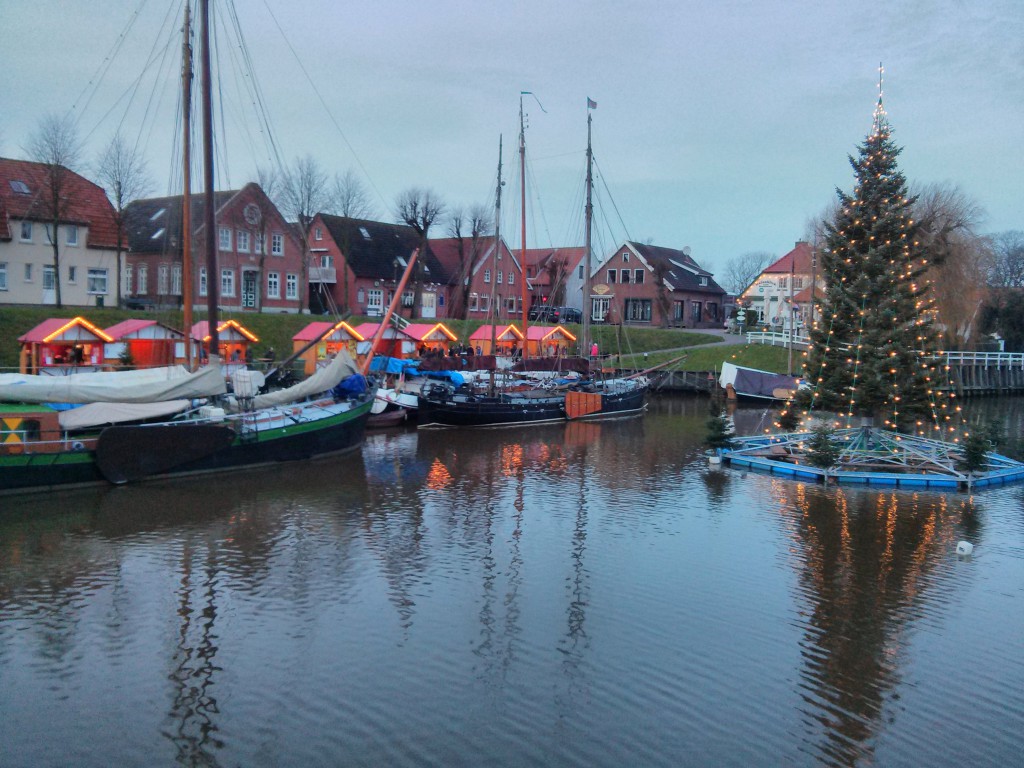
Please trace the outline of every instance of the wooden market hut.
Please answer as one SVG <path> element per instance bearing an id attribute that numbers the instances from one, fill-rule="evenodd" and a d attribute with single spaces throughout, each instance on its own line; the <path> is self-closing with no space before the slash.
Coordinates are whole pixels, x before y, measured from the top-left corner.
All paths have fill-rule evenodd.
<path id="1" fill-rule="evenodd" d="M 410 323 L 402 329 L 416 341 L 416 350 L 419 357 L 424 357 L 428 354 L 447 356 L 451 347 L 451 343 L 457 341 L 458 336 L 442 323 Z"/>
<path id="2" fill-rule="evenodd" d="M 75 370 L 86 372 L 103 370 L 104 362 L 104 345 L 113 341 L 105 332 L 82 317 L 76 317 L 72 319 L 52 318 L 44 321 L 17 339 L 21 343 L 20 366 L 21 373 L 63 375 Z"/>
<path id="3" fill-rule="evenodd" d="M 127 319 L 105 329 L 105 333 L 111 338 L 111 342 L 105 345 L 104 354 L 106 365 L 117 366 L 129 359 L 131 367 L 141 368 L 167 366 L 182 360 L 185 356 L 184 343 L 184 333 L 151 319 Z"/>
<path id="4" fill-rule="evenodd" d="M 259 339 L 235 320 L 226 320 L 219 323 L 217 327 L 219 348 L 218 353 L 226 363 L 233 363 L 244 362 L 250 358 L 250 348 L 252 344 L 258 343 Z M 209 353 L 210 334 L 208 321 L 204 320 L 193 324 L 191 333 L 193 341 L 199 344 L 200 351 L 200 359 L 205 358 Z"/>
<path id="5" fill-rule="evenodd" d="M 417 353 L 417 341 L 405 331 L 393 326 L 388 326 L 374 350 L 374 356 L 386 356 L 405 359 L 415 357 Z M 370 350 L 370 345 L 380 327 L 380 323 L 362 323 L 353 329 L 364 339 L 357 344 L 360 364 Z"/>
<path id="6" fill-rule="evenodd" d="M 516 326 L 511 324 L 506 326 L 494 326 L 494 331 L 496 350 L 491 350 L 492 325 L 481 325 L 470 337 L 470 342 L 474 347 L 475 354 L 486 355 L 512 356 L 521 349 L 523 334 Z"/>
<path id="7" fill-rule="evenodd" d="M 298 359 L 303 361 L 306 376 L 314 373 L 319 363 L 332 357 L 344 347 L 355 360 L 358 353 L 357 346 L 359 342 L 365 341 L 364 337 L 345 321 L 335 323 L 320 321 L 311 322 L 292 337 L 293 347 L 293 355 L 308 347 Z M 314 345 L 308 346 L 315 341 Z"/>
<path id="8" fill-rule="evenodd" d="M 529 357 L 565 357 L 569 355 L 571 347 L 577 340 L 576 336 L 560 325 L 554 327 L 532 325 L 528 327 L 527 349 Z"/>

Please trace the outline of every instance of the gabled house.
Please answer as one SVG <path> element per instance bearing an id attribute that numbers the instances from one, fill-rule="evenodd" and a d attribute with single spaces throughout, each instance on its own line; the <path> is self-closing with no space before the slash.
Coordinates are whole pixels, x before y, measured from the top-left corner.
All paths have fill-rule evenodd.
<path id="1" fill-rule="evenodd" d="M 739 296 L 741 306 L 758 312 L 758 322 L 778 330 L 789 329 L 791 308 L 796 329 L 802 328 L 811 315 L 812 305 L 812 282 L 817 282 L 816 291 L 820 297 L 824 287 L 820 274 L 815 281 L 814 257 L 810 243 L 798 240 L 793 249 L 764 269 L 761 273 Z"/>
<path id="2" fill-rule="evenodd" d="M 309 306 L 305 262 L 300 243 L 283 217 L 258 184 L 250 183 L 241 189 L 215 193 L 216 216 L 217 272 L 219 306 L 228 311 L 298 313 Z M 127 305 L 131 307 L 179 306 L 183 303 L 182 195 L 133 201 L 125 210 L 126 230 L 129 246 L 123 284 Z M 192 303 L 195 308 L 205 308 L 210 277 L 206 274 L 204 200 L 202 195 L 193 195 L 191 200 L 192 238 Z"/>
<path id="3" fill-rule="evenodd" d="M 59 206 L 57 231 L 53 234 L 53 215 L 49 193 L 52 181 L 51 167 L 42 163 L 0 158 L 0 304 L 55 304 L 59 285 L 61 304 L 75 306 L 116 306 L 119 298 L 117 294 L 117 229 L 114 211 L 102 188 L 77 173 L 61 168 L 59 186 L 61 202 Z M 58 265 L 54 264 L 53 241 L 55 236 L 58 249 Z"/>
<path id="4" fill-rule="evenodd" d="M 492 294 L 494 298 L 493 318 L 497 321 L 521 318 L 522 292 L 522 270 L 519 260 L 503 240 L 495 258 L 495 240 L 492 235 L 475 241 L 470 238 L 448 238 L 430 239 L 429 247 L 450 277 L 447 318 L 486 320 L 490 315 Z"/>
<path id="5" fill-rule="evenodd" d="M 526 249 L 527 274 L 531 289 L 531 307 L 540 304 L 551 306 L 567 306 L 582 310 L 583 305 L 582 296 L 586 250 L 582 247 L 562 247 L 560 248 Z"/>
<path id="6" fill-rule="evenodd" d="M 105 332 L 112 340 L 104 346 L 104 361 L 112 367 L 125 363 L 137 368 L 168 366 L 185 361 L 185 333 L 152 319 L 136 319 L 127 319 L 105 329 Z"/>
<path id="7" fill-rule="evenodd" d="M 21 345 L 20 372 L 34 374 L 67 375 L 71 369 L 81 372 L 96 372 L 102 370 L 104 365 L 104 346 L 113 340 L 106 332 L 82 317 L 69 318 L 49 318 L 17 338 Z"/>
<path id="8" fill-rule="evenodd" d="M 678 250 L 628 241 L 623 244 L 612 254 L 599 263 L 592 273 L 590 307 L 592 321 L 603 322 L 696 328 L 720 328 L 723 324 L 723 309 L 726 293 L 714 280 L 712 273 L 702 268 L 690 257 L 688 249 Z"/>
<path id="9" fill-rule="evenodd" d="M 342 311 L 348 310 L 358 315 L 382 316 L 388 306 L 412 254 L 419 246 L 419 235 L 407 225 L 385 223 L 318 213 L 314 218 L 309 229 L 311 308 L 313 312 L 330 311 L 332 304 Z M 427 253 L 419 255 L 413 274 L 404 290 L 397 313 L 405 317 L 446 318 L 450 275 L 432 252 L 428 242 Z M 417 294 L 420 302 L 414 306 Z"/>

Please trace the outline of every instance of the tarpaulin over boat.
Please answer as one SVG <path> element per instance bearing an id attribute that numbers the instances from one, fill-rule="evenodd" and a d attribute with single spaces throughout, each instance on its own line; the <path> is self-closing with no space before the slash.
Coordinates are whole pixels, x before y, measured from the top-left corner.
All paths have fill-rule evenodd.
<path id="1" fill-rule="evenodd" d="M 209 365 L 190 373 L 182 366 L 175 366 L 124 371 L 89 373 L 77 373 L 66 376 L 15 374 L 0 374 L 0 401 L 40 403 L 149 403 L 180 399 L 206 397 L 226 393 L 226 382 L 218 358 L 213 356 Z"/>
<path id="2" fill-rule="evenodd" d="M 333 360 L 326 366 L 319 369 L 308 378 L 291 387 L 256 396 L 253 400 L 253 407 L 257 409 L 287 404 L 304 400 L 310 397 L 324 393 L 332 389 L 348 376 L 359 373 L 359 369 L 346 349 L 340 349 Z"/>
<path id="3" fill-rule="evenodd" d="M 153 403 L 94 403 L 86 404 L 61 412 L 58 417 L 61 428 L 67 430 L 78 430 L 103 425 L 153 419 L 171 415 L 185 410 L 190 407 L 192 400 L 173 400 Z"/>
<path id="4" fill-rule="evenodd" d="M 786 399 L 796 390 L 799 384 L 799 379 L 791 376 L 738 366 L 724 361 L 720 377 L 720 384 L 723 388 L 728 385 L 732 385 L 737 395 L 743 396 L 772 399 Z"/>

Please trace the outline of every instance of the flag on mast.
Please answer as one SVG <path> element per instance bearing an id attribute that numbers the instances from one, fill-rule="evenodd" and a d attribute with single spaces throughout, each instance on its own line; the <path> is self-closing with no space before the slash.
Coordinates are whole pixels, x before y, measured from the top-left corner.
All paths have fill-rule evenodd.
<path id="1" fill-rule="evenodd" d="M 588 109 L 596 109 L 597 107 L 597 102 L 593 100 L 588 97 L 587 100 L 587 105 Z"/>

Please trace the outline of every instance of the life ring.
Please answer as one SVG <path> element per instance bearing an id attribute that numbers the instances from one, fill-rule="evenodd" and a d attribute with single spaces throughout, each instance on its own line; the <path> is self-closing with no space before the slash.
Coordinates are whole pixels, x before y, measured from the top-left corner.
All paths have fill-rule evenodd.
<path id="1" fill-rule="evenodd" d="M 85 450 L 85 444 L 80 441 L 74 441 L 71 445 L 72 450 L 76 452 L 80 452 Z"/>
<path id="2" fill-rule="evenodd" d="M 771 321 L 772 325 L 780 325 L 782 324 L 782 320 L 780 316 L 774 316 Z"/>

